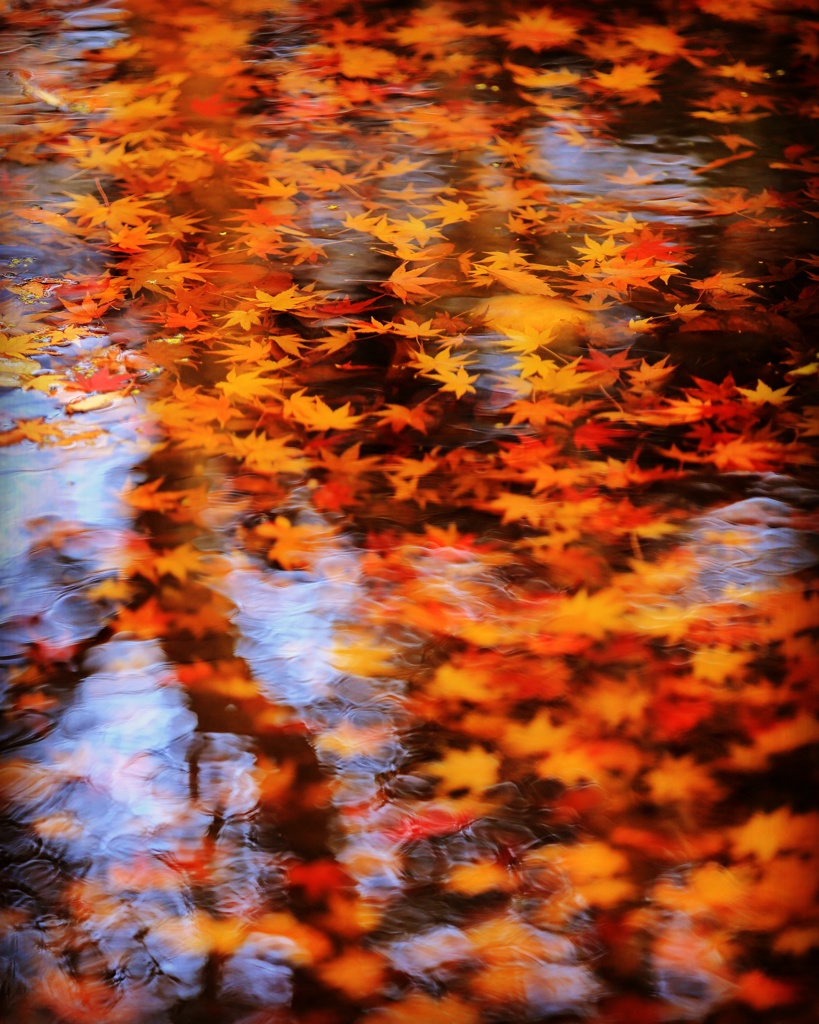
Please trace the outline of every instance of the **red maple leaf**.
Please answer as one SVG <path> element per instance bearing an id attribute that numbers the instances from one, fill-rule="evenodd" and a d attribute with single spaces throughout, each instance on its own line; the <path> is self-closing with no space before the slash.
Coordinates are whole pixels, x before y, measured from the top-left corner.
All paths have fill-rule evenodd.
<path id="1" fill-rule="evenodd" d="M 88 392 L 110 392 L 122 390 L 136 379 L 130 374 L 112 374 L 107 367 L 101 367 L 91 374 L 75 373 L 73 379 L 77 386 Z"/>
<path id="2" fill-rule="evenodd" d="M 192 99 L 190 105 L 193 112 L 203 117 L 209 118 L 230 117 L 240 109 L 240 104 L 225 100 L 218 92 L 206 97 Z"/>

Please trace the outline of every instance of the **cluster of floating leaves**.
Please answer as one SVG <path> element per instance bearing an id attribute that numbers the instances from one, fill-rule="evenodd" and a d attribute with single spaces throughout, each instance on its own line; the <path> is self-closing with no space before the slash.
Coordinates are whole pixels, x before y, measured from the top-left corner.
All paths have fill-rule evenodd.
<path id="1" fill-rule="evenodd" d="M 816 0 L 696 0 L 645 5 L 433 2 L 400 6 L 271 0 L 21 4 L 6 6 L 5 154 L 5 300 L 1 377 L 5 473 L 2 632 L 8 753 L 1 767 L 9 881 L 2 904 L 4 994 L 19 1024 L 228 1024 L 450 1024 L 550 1020 L 807 1024 L 813 1017 L 819 822 L 814 800 L 818 595 L 815 578 L 817 386 L 819 160 L 813 142 L 819 24 Z"/>

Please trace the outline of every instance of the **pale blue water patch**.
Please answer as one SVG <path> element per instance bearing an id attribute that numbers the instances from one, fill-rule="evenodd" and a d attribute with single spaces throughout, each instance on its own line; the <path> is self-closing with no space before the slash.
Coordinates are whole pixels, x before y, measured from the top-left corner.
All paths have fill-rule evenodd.
<path id="1" fill-rule="evenodd" d="M 622 210 L 632 203 L 638 221 L 673 223 L 677 225 L 694 224 L 700 215 L 703 180 L 693 172 L 703 162 L 697 146 L 710 140 L 695 136 L 688 138 L 683 146 L 664 148 L 658 139 L 652 135 L 632 136 L 626 142 L 587 137 L 585 145 L 573 145 L 561 132 L 560 124 L 548 124 L 530 133 L 528 138 L 548 166 L 547 179 L 549 186 L 569 203 L 576 204 L 594 197 L 611 199 L 612 217 L 623 220 Z M 633 173 L 636 179 L 634 184 L 619 180 Z"/>

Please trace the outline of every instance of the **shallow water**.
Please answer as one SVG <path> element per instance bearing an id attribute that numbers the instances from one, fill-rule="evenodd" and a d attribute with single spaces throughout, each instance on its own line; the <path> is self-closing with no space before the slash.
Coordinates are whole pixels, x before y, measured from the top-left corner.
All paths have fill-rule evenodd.
<path id="1" fill-rule="evenodd" d="M 4 10 L 3 349 L 0 377 L 4 687 L 2 989 L 8 1020 L 20 1024 L 358 1024 L 521 1022 L 807 1024 L 815 1019 L 819 813 L 816 808 L 817 325 L 816 3 L 553 4 L 204 2 L 175 6 L 143 0 L 105 4 L 54 1 Z"/>

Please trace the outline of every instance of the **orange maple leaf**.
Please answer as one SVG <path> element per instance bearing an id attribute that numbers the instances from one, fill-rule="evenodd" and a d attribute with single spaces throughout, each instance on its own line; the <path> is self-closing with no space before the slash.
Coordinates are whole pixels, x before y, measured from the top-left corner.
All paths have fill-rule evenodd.
<path id="1" fill-rule="evenodd" d="M 523 13 L 516 16 L 513 20 L 506 22 L 501 31 L 511 47 L 526 48 L 538 53 L 546 49 L 565 46 L 577 36 L 579 29 L 578 21 L 556 15 L 549 7 L 544 7 L 534 14 Z"/>
<path id="2" fill-rule="evenodd" d="M 392 272 L 385 286 L 392 290 L 403 302 L 412 302 L 427 297 L 434 297 L 436 292 L 429 290 L 428 285 L 446 283 L 446 279 L 427 276 L 426 271 L 431 268 L 422 267 L 408 269 L 406 261 Z"/>

